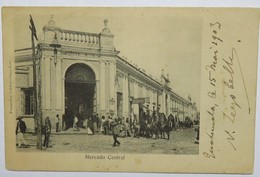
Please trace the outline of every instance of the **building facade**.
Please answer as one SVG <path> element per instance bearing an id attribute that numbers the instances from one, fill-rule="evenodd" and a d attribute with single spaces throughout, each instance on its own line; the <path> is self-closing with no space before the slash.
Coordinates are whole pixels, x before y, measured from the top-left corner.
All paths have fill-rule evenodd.
<path id="1" fill-rule="evenodd" d="M 170 86 L 169 76 L 162 73 L 160 79 L 155 79 L 136 65 L 119 56 L 119 51 L 117 51 L 113 43 L 114 36 L 108 27 L 106 19 L 104 29 L 99 34 L 67 30 L 57 27 L 52 17 L 43 28 L 44 35 L 42 40 L 38 40 L 36 60 L 37 76 L 38 82 L 37 87 L 39 92 L 43 119 L 48 116 L 54 121 L 56 114 L 62 115 L 66 114 L 72 121 L 74 115 L 78 115 L 81 121 L 95 114 L 102 116 L 133 118 L 140 119 L 142 111 L 148 114 L 155 113 L 163 113 L 167 116 L 172 115 L 183 121 L 186 116 L 195 119 L 197 112 L 196 105 L 191 103 L 191 100 L 183 98 L 173 91 Z M 32 48 L 15 50 L 16 78 L 16 108 L 17 116 L 29 118 L 25 120 L 33 124 L 34 103 L 33 90 L 33 71 Z M 57 50 L 57 55 L 54 54 L 53 50 L 50 46 L 56 33 L 58 40 L 62 47 Z"/>

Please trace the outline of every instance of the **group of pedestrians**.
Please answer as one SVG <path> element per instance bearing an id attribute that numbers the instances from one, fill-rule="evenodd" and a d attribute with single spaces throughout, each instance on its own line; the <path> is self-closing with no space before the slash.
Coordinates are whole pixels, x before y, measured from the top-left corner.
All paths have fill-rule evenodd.
<path id="1" fill-rule="evenodd" d="M 132 131 L 131 127 L 135 124 L 136 120 L 133 121 L 133 122 L 127 118 L 125 120 L 124 116 L 123 118 L 118 118 L 112 119 L 109 115 L 107 119 L 103 116 L 102 116 L 100 128 L 100 132 L 104 134 L 108 134 L 107 130 L 112 132 L 113 140 L 113 147 L 121 145 L 120 144 L 119 140 L 118 142 L 118 137 L 121 135 L 125 137 L 131 137 L 132 135 Z M 121 134 L 121 132 L 124 132 L 124 134 Z"/>
<path id="2" fill-rule="evenodd" d="M 108 121 L 108 124 L 109 128 L 112 129 L 113 141 L 114 139 L 113 147 L 121 145 L 117 138 L 119 137 L 120 132 L 122 128 L 122 124 L 119 119 L 116 119 L 114 120 L 110 117 L 109 116 L 107 121 L 103 115 L 100 120 L 98 114 L 91 116 L 83 121 L 83 127 L 87 129 L 88 136 L 89 135 L 93 135 L 99 133 L 99 132 L 104 133 L 105 130 L 104 125 L 105 122 Z M 75 115 L 73 119 L 73 131 L 80 131 L 78 124 L 79 121 L 77 116 Z M 131 131 L 125 131 L 129 133 Z M 129 120 L 125 121 L 128 122 L 128 121 Z M 130 126 L 125 126 L 128 127 Z"/>
<path id="3" fill-rule="evenodd" d="M 90 136 L 99 132 L 106 134 L 106 129 L 110 130 L 112 132 L 113 138 L 113 147 L 121 145 L 120 144 L 119 140 L 118 142 L 118 137 L 123 134 L 120 133 L 122 132 L 126 133 L 122 136 L 128 137 L 135 136 L 135 130 L 138 125 L 140 130 L 140 126 L 135 118 L 132 122 L 132 119 L 124 118 L 118 118 L 112 119 L 109 115 L 107 119 L 106 119 L 103 115 L 101 119 L 99 119 L 98 114 L 91 118 L 87 119 L 85 123 L 85 128 L 87 128 L 87 131 Z M 27 128 L 25 122 L 21 119 L 23 118 L 17 118 L 18 120 L 16 128 L 16 133 L 18 141 L 18 147 L 20 148 L 24 146 L 27 146 L 27 143 L 24 138 L 24 132 L 25 134 Z M 46 117 L 42 129 L 42 134 L 44 135 L 43 148 L 45 149 L 50 147 L 51 128 L 52 128 L 51 124 L 50 117 Z M 56 132 L 60 132 L 60 118 L 58 114 L 57 114 L 55 118 L 55 124 Z M 79 131 L 79 129 L 78 124 L 79 120 L 76 115 L 75 117 L 74 115 L 73 122 L 73 130 L 78 131 Z M 199 141 L 199 127 L 194 130 L 198 133 L 196 139 L 198 143 Z M 105 127 L 105 123 L 107 123 L 106 125 Z"/>
<path id="4" fill-rule="evenodd" d="M 132 137 L 130 136 L 134 135 L 134 130 L 136 126 L 138 123 L 136 119 L 133 120 L 128 118 L 125 119 L 124 117 L 122 118 L 115 118 L 115 120 L 113 120 L 113 119 L 109 117 L 108 120 L 108 125 L 110 125 L 112 121 L 117 121 L 117 123 L 120 128 L 120 133 L 123 132 L 122 136 L 127 137 Z M 111 127 L 108 127 L 108 129 L 111 129 Z"/>
<path id="5" fill-rule="evenodd" d="M 86 129 L 87 129 L 87 133 L 90 135 L 96 134 L 102 131 L 103 127 L 101 126 L 102 124 L 102 118 L 101 120 L 98 114 L 94 114 L 96 115 L 93 115 L 89 117 L 84 119 L 83 121 L 83 125 L 82 127 Z"/>
<path id="6" fill-rule="evenodd" d="M 16 133 L 18 141 L 18 148 L 26 147 L 28 145 L 24 138 L 24 134 L 26 131 L 27 130 L 26 123 L 24 122 L 22 117 L 19 117 L 18 120 L 16 127 Z M 50 142 L 51 128 L 51 122 L 49 117 L 46 117 L 46 118 L 42 127 L 42 134 L 44 135 L 43 148 L 45 149 L 49 147 L 50 147 L 49 142 Z M 58 114 L 57 113 L 55 120 L 56 128 L 56 132 L 59 132 L 59 125 L 60 119 Z"/>
<path id="7" fill-rule="evenodd" d="M 118 138 L 122 130 L 125 134 L 123 135 L 126 137 L 132 137 L 132 135 L 135 136 L 135 132 L 134 130 L 135 128 L 138 124 L 136 119 L 133 120 L 133 122 L 131 118 L 130 121 L 127 117 L 125 120 L 124 116 L 121 120 L 121 118 L 118 118 L 114 119 L 114 120 L 110 118 L 109 120 L 112 120 L 109 124 L 111 126 L 113 138 L 114 142 L 113 143 L 113 147 L 121 145 L 120 144 L 120 143 L 117 138 Z"/>
<path id="8" fill-rule="evenodd" d="M 25 122 L 21 119 L 23 118 L 18 118 L 18 120 L 16 128 L 16 133 L 18 140 L 18 147 L 21 148 L 23 144 L 24 145 L 27 145 L 27 143 L 24 138 L 24 133 L 25 133 L 27 128 Z M 44 119 L 44 124 L 42 128 L 42 133 L 44 136 L 43 148 L 45 149 L 50 147 L 50 139 L 52 126 L 51 125 L 50 117 L 46 117 L 45 121 Z M 109 123 L 112 129 L 113 139 L 114 140 L 113 147 L 121 145 L 120 144 L 120 143 L 117 138 L 118 138 L 119 134 L 120 134 L 122 122 L 118 119 L 113 120 L 113 119 L 110 118 L 111 122 Z M 59 130 L 59 116 L 57 113 L 55 121 L 56 125 L 56 132 L 60 131 Z M 103 116 L 100 125 L 100 131 L 103 131 L 104 129 L 103 124 L 105 120 L 105 116 L 104 118 Z M 78 129 L 77 125 L 78 119 L 75 115 L 74 119 L 74 123 L 73 128 L 74 128 Z M 97 131 L 96 132 L 98 131 L 97 127 L 99 126 L 94 124 L 93 125 L 93 129 Z M 90 125 L 90 123 L 88 126 L 89 130 Z M 126 124 L 128 121 L 127 119 Z M 92 133 L 95 132 L 94 130 Z"/>

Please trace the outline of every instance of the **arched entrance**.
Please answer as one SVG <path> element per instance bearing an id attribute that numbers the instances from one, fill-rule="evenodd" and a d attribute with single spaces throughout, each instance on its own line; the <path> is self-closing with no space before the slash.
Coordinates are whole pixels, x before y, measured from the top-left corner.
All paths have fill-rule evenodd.
<path id="1" fill-rule="evenodd" d="M 66 128 L 72 127 L 73 123 L 73 118 L 76 114 L 79 120 L 79 126 L 81 126 L 83 122 L 86 118 L 88 118 L 93 115 L 95 108 L 94 100 L 96 99 L 96 86 L 95 75 L 92 69 L 88 66 L 84 64 L 72 64 L 67 70 L 65 76 L 65 102 Z"/>

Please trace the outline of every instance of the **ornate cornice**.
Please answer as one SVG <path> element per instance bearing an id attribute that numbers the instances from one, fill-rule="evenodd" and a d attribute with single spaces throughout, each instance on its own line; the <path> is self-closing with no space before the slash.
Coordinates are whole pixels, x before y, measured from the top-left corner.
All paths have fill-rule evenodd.
<path id="1" fill-rule="evenodd" d="M 116 57 L 119 52 L 119 51 L 101 50 L 100 48 L 96 47 L 87 47 L 76 45 L 62 45 L 62 47 L 57 51 L 60 52 L 62 54 L 69 54 L 72 56 L 82 55 L 89 56 L 87 55 L 92 55 L 100 57 L 104 56 L 107 57 Z M 42 50 L 52 51 L 53 50 L 50 46 L 49 48 L 49 43 L 41 43 L 40 46 Z"/>

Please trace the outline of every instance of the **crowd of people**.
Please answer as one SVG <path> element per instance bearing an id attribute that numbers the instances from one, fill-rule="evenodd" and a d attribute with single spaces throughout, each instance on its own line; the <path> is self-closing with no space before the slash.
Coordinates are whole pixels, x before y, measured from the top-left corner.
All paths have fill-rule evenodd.
<path id="1" fill-rule="evenodd" d="M 164 114 L 160 114 L 156 117 L 148 116 L 144 114 L 140 116 L 139 120 L 130 118 L 113 118 L 109 116 L 107 117 L 103 116 L 100 118 L 98 114 L 97 114 L 80 121 L 79 120 L 78 116 L 74 116 L 73 121 L 73 131 L 79 131 L 79 125 L 81 125 L 81 128 L 86 128 L 89 135 L 100 133 L 107 135 L 112 135 L 114 131 L 114 123 L 116 122 L 120 128 L 118 128 L 119 130 L 118 136 L 123 137 L 138 137 L 143 136 L 149 138 L 154 137 L 156 140 L 161 134 L 161 138 L 164 138 L 164 134 L 167 134 L 167 139 L 169 139 L 170 131 L 177 126 L 176 120 L 174 116 L 170 116 L 167 118 Z"/>
<path id="2" fill-rule="evenodd" d="M 80 127 L 81 128 L 87 129 L 87 133 L 90 135 L 99 134 L 109 135 L 113 135 L 113 141 L 114 139 L 113 147 L 121 145 L 117 138 L 120 137 L 135 137 L 139 138 L 141 136 L 148 138 L 152 138 L 159 139 L 159 135 L 161 135 L 161 138 L 166 138 L 165 135 L 166 134 L 168 140 L 170 137 L 170 132 L 178 125 L 175 118 L 172 116 L 167 117 L 163 114 L 158 115 L 158 117 L 141 116 L 139 120 L 135 119 L 137 118 L 132 119 L 121 117 L 123 118 L 113 118 L 109 116 L 107 117 L 103 116 L 100 118 L 98 114 L 96 114 L 86 119 L 80 121 L 78 117 L 74 115 L 72 120 L 74 125 L 72 125 L 73 131 L 80 131 Z M 23 136 L 26 131 L 26 125 L 22 118 L 18 118 L 17 126 L 16 127 L 16 131 L 18 142 L 18 147 L 22 147 L 22 144 L 26 145 L 27 144 Z M 49 146 L 51 131 L 51 121 L 49 117 L 46 117 L 42 129 L 42 134 L 44 135 L 44 139 L 43 146 L 46 150 Z M 55 118 L 55 131 L 58 132 L 63 128 L 60 125 L 60 118 L 58 113 Z M 186 118 L 183 123 L 187 123 L 189 129 L 193 124 L 189 118 Z M 195 128 L 196 133 L 197 131 L 196 141 L 199 142 L 199 127 Z"/>

